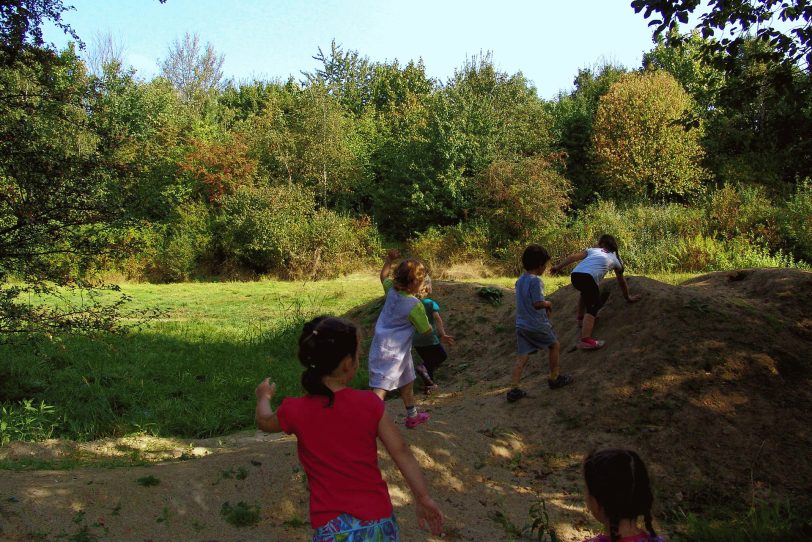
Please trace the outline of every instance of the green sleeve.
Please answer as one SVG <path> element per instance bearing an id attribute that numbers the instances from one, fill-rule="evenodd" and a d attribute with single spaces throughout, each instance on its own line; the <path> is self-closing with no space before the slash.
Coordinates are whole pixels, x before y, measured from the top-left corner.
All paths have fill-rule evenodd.
<path id="1" fill-rule="evenodd" d="M 386 278 L 382 283 L 383 288 L 385 294 L 392 288 L 394 283 L 392 279 L 390 278 Z"/>
<path id="2" fill-rule="evenodd" d="M 417 303 L 409 314 L 409 320 L 416 329 L 419 334 L 425 334 L 433 329 L 429 322 L 428 317 L 422 303 Z"/>

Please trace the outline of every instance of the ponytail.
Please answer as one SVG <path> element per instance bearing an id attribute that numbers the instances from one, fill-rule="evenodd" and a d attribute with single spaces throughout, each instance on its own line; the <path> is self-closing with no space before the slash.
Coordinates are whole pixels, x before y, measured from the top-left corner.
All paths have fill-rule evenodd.
<path id="1" fill-rule="evenodd" d="M 584 476 L 588 492 L 604 510 L 610 522 L 610 540 L 614 541 L 619 539 L 617 528 L 621 519 L 629 519 L 636 520 L 640 515 L 644 516 L 646 528 L 652 538 L 657 537 L 652 524 L 651 510 L 653 502 L 649 476 L 646 467 L 637 453 L 631 450 L 617 449 L 609 449 L 590 452 L 584 461 Z"/>
<path id="2" fill-rule="evenodd" d="M 332 406 L 335 394 L 322 381 L 324 377 L 332 373 L 347 356 L 355 358 L 357 351 L 357 328 L 353 323 L 347 320 L 326 316 L 319 316 L 306 323 L 298 341 L 298 359 L 305 369 L 301 378 L 302 386 L 308 394 L 313 395 L 325 396 L 327 400 L 326 406 Z"/>

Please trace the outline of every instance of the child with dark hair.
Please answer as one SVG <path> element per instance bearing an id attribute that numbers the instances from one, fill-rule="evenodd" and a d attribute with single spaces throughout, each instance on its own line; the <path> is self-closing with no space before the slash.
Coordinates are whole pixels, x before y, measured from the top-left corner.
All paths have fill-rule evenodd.
<path id="1" fill-rule="evenodd" d="M 414 400 L 413 383 L 416 377 L 411 353 L 413 336 L 416 330 L 419 334 L 432 334 L 432 328 L 422 304 L 416 296 L 422 286 L 426 272 L 425 266 L 419 260 L 409 259 L 403 260 L 395 270 L 393 279 L 388 278 L 393 262 L 401 256 L 397 250 L 393 249 L 388 252 L 380 274 L 380 279 L 386 295 L 384 305 L 377 320 L 368 359 L 369 385 L 375 394 L 384 399 L 388 391 L 399 389 L 406 411 L 405 427 L 411 429 L 429 420 L 429 414 L 417 410 Z"/>
<path id="2" fill-rule="evenodd" d="M 638 454 L 634 451 L 621 449 L 606 449 L 589 453 L 584 461 L 584 475 L 586 486 L 586 504 L 591 514 L 604 525 L 607 532 L 585 542 L 665 542 L 653 529 L 651 511 L 653 503 L 653 498 L 647 469 Z M 639 516 L 644 516 L 646 532 L 638 527 Z"/>
<path id="3" fill-rule="evenodd" d="M 420 334 L 416 330 L 413 339 L 413 345 L 422 362 L 416 366 L 416 371 L 423 381 L 425 394 L 429 394 L 439 388 L 434 381 L 434 373 L 438 366 L 444 362 L 448 356 L 442 344 L 454 345 L 454 338 L 446 333 L 444 322 L 440 314 L 440 306 L 431 296 L 433 291 L 431 278 L 426 274 L 421 288 L 417 296 L 420 300 L 432 326 L 432 334 Z"/>
<path id="4" fill-rule="evenodd" d="M 271 433 L 280 431 L 296 435 L 299 459 L 306 473 L 310 494 L 310 521 L 315 531 L 312 540 L 318 542 L 341 540 L 377 540 L 392 542 L 401 540 L 386 482 L 382 478 L 377 456 L 377 438 L 381 441 L 406 480 L 414 497 L 419 527 L 428 526 L 435 536 L 442 531 L 443 515 L 430 496 L 419 465 L 391 419 L 385 412 L 383 401 L 373 393 L 347 387 L 359 368 L 359 337 L 355 325 L 348 321 L 322 315 L 307 323 L 299 339 L 298 357 L 303 367 L 302 384 L 308 395 L 283 400 L 275 413 L 269 405 L 277 387 L 266 379 L 256 387 L 257 406 L 255 416 L 259 429 Z"/>
<path id="5" fill-rule="evenodd" d="M 601 281 L 609 270 L 614 270 L 618 282 L 625 299 L 630 303 L 640 300 L 640 295 L 630 295 L 628 286 L 623 275 L 624 271 L 624 266 L 618 254 L 618 245 L 616 240 L 613 236 L 605 234 L 600 237 L 597 247 L 588 248 L 584 251 L 572 254 L 551 268 L 551 272 L 555 273 L 576 261 L 580 262 L 573 270 L 570 276 L 572 284 L 580 293 L 577 315 L 577 319 L 581 330 L 580 339 L 576 346 L 580 349 L 587 350 L 595 350 L 605 346 L 605 341 L 595 339 L 592 334 L 597 315 L 603 303 L 599 286 Z"/>
<path id="6" fill-rule="evenodd" d="M 544 287 L 541 277 L 550 259 L 546 249 L 538 245 L 530 245 L 525 250 L 522 257 L 522 264 L 525 271 L 515 283 L 516 303 L 517 360 L 511 375 L 512 388 L 507 392 L 507 401 L 513 402 L 526 396 L 526 392 L 519 387 L 522 374 L 530 355 L 545 347 L 549 352 L 549 375 L 548 384 L 551 389 L 557 389 L 572 382 L 572 376 L 560 374 L 559 365 L 560 344 L 550 322 L 549 318 L 552 308 L 552 303 L 544 298 Z"/>

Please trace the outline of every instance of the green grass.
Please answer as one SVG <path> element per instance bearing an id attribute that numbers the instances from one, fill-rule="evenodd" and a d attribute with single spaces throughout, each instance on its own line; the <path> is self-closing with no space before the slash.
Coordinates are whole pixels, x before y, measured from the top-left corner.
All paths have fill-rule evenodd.
<path id="1" fill-rule="evenodd" d="M 278 394 L 274 401 L 277 405 L 285 395 L 299 395 L 301 367 L 295 357 L 295 344 L 301 324 L 307 319 L 321 313 L 339 314 L 382 295 L 376 276 L 365 275 L 315 283 L 269 282 L 239 283 L 198 283 L 167 285 L 128 284 L 121 289 L 133 298 L 131 308 L 158 307 L 163 316 L 125 335 L 96 340 L 76 336 L 43 346 L 39 352 L 19 346 L 0 345 L 0 359 L 7 360 L 0 368 L 0 395 L 10 407 L 27 398 L 53 406 L 48 422 L 56 421 L 52 436 L 82 440 L 139 433 L 160 436 L 198 438 L 214 436 L 253 427 L 254 388 L 261 379 L 269 375 L 278 385 Z M 33 430 L 27 437 L 18 430 L 17 440 L 36 440 Z M 360 386 L 367 380 L 363 369 L 355 379 Z"/>

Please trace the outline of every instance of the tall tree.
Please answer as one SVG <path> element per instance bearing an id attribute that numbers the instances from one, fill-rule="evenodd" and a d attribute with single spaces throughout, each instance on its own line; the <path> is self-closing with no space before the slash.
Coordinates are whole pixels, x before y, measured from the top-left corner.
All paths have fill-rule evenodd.
<path id="1" fill-rule="evenodd" d="M 627 73 L 601 99 L 595 119 L 592 141 L 596 170 L 606 181 L 609 189 L 617 195 L 656 197 L 681 196 L 696 190 L 705 176 L 701 163 L 703 151 L 699 143 L 702 127 L 686 129 L 680 121 L 693 107 L 691 98 L 673 77 L 665 72 Z"/>
<path id="2" fill-rule="evenodd" d="M 184 102 L 190 104 L 202 101 L 212 91 L 220 89 L 221 82 L 223 75 L 222 68 L 224 61 L 224 55 L 218 54 L 210 42 L 202 46 L 198 35 L 185 33 L 183 38 L 174 40 L 169 49 L 167 57 L 161 63 L 161 74 L 168 79 L 179 93 Z"/>

